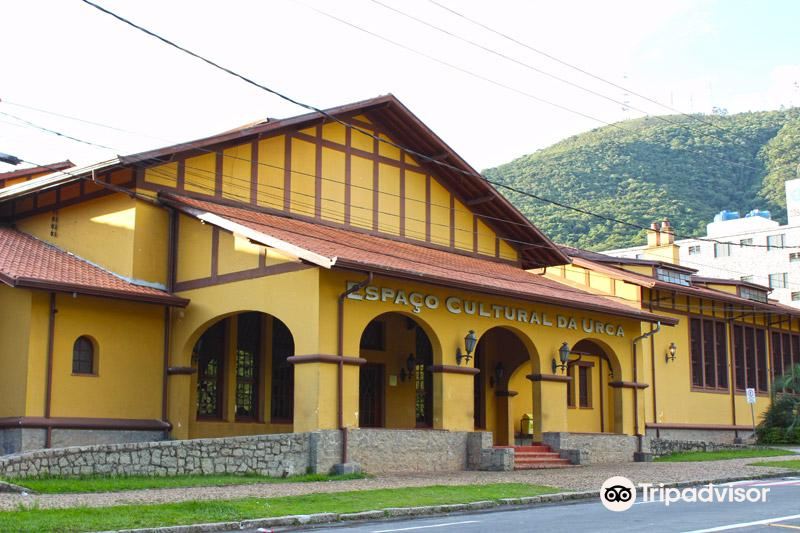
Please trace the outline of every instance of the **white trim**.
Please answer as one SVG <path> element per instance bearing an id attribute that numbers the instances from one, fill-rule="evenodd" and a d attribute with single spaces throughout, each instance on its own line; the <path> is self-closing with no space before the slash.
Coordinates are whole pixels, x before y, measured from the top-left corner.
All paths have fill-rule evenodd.
<path id="1" fill-rule="evenodd" d="M 336 262 L 336 257 L 330 258 L 310 251 L 237 223 L 215 214 L 206 212 L 195 215 L 198 219 L 231 232 L 244 238 L 278 250 L 297 259 L 301 259 L 327 269 L 332 268 Z"/>

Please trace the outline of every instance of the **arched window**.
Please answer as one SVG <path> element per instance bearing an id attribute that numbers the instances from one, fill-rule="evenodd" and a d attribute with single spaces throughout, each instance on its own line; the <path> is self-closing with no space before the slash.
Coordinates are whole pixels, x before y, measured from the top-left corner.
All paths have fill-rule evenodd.
<path id="1" fill-rule="evenodd" d="M 95 349 L 94 344 L 91 339 L 85 336 L 81 336 L 74 343 L 73 347 L 72 374 L 95 374 Z"/>

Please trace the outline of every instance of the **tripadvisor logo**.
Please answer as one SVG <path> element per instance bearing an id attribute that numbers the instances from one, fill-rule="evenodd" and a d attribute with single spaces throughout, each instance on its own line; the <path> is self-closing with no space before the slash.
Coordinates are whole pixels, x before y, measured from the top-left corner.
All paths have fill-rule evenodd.
<path id="1" fill-rule="evenodd" d="M 615 476 L 606 480 L 602 485 L 600 491 L 600 498 L 603 505 L 609 510 L 616 512 L 620 512 L 628 510 L 634 503 L 636 499 L 636 488 L 632 481 L 625 477 L 621 476 Z"/>
<path id="2" fill-rule="evenodd" d="M 603 505 L 609 510 L 616 512 L 626 511 L 633 506 L 637 498 L 637 486 L 640 492 L 642 503 L 661 502 L 667 507 L 671 504 L 680 502 L 691 503 L 719 503 L 723 502 L 740 503 L 746 502 L 757 503 L 766 502 L 770 488 L 752 486 L 740 487 L 709 484 L 698 487 L 679 488 L 675 487 L 664 487 L 664 484 L 640 483 L 636 485 L 626 477 L 620 476 L 615 476 L 606 480 L 602 485 L 600 491 L 600 498 Z"/>

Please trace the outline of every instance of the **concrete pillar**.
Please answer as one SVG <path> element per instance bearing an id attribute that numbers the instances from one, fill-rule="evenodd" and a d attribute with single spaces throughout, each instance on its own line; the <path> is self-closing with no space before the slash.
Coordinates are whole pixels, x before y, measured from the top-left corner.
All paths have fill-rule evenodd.
<path id="1" fill-rule="evenodd" d="M 323 429 L 339 429 L 338 412 L 338 357 L 321 355 L 303 355 L 287 358 L 294 366 L 294 375 L 295 383 L 293 432 L 305 432 Z M 343 427 L 358 427 L 358 407 L 359 365 L 364 363 L 364 359 L 344 357 L 343 370 Z"/>
<path id="2" fill-rule="evenodd" d="M 444 365 L 432 365 L 434 390 L 433 400 L 434 418 L 433 423 L 435 429 L 444 429 L 454 431 L 474 431 L 474 376 L 480 371 L 474 368 Z"/>
<path id="3" fill-rule="evenodd" d="M 527 376 L 533 383 L 534 441 L 541 441 L 543 432 L 567 432 L 567 384 L 572 378 L 568 376 L 557 374 L 532 374 Z"/>

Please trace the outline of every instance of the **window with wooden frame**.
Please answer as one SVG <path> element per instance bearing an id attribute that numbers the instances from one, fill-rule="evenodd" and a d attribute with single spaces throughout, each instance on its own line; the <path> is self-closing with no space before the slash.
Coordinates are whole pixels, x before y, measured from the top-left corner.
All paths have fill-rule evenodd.
<path id="1" fill-rule="evenodd" d="M 236 376 L 236 407 L 235 412 L 236 420 L 255 421 L 259 419 L 260 391 L 260 374 L 262 354 L 262 329 L 263 317 L 261 313 L 253 312 L 241 313 L 237 318 Z"/>
<path id="2" fill-rule="evenodd" d="M 771 345 L 772 351 L 772 359 L 776 377 L 789 373 L 794 365 L 800 364 L 800 335 L 780 332 L 773 332 Z"/>
<path id="3" fill-rule="evenodd" d="M 73 346 L 72 367 L 72 373 L 79 375 L 96 375 L 96 354 L 95 345 L 91 338 L 84 336 L 80 336 L 75 342 Z"/>
<path id="4" fill-rule="evenodd" d="M 726 326 L 725 322 L 703 318 L 691 318 L 690 325 L 691 362 L 692 385 L 695 388 L 718 390 L 728 390 L 728 360 Z"/>
<path id="5" fill-rule="evenodd" d="M 578 385 L 579 407 L 582 408 L 592 408 L 592 402 L 591 371 L 592 367 L 585 365 L 579 365 L 578 370 L 579 381 Z"/>
<path id="6" fill-rule="evenodd" d="M 575 407 L 575 384 L 576 380 L 575 369 L 574 365 L 569 365 L 567 368 L 567 376 L 572 379 L 567 380 L 567 407 Z"/>
<path id="7" fill-rule="evenodd" d="M 228 320 L 223 320 L 210 327 L 201 337 L 196 344 L 193 356 L 197 361 L 198 366 L 197 379 L 197 419 L 223 419 L 224 379 L 224 362 L 226 353 Z"/>
<path id="8" fill-rule="evenodd" d="M 733 329 L 735 378 L 735 389 L 742 391 L 748 388 L 753 388 L 760 392 L 768 392 L 766 340 L 766 333 L 764 329 L 758 328 L 752 326 L 734 325 Z"/>
<path id="9" fill-rule="evenodd" d="M 272 368 L 271 391 L 271 422 L 276 423 L 292 423 L 293 419 L 294 389 L 294 378 L 293 365 L 286 360 L 294 354 L 294 343 L 292 335 L 287 326 L 278 319 L 272 318 Z"/>

